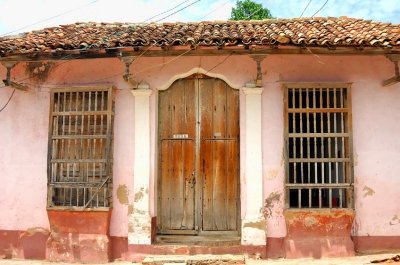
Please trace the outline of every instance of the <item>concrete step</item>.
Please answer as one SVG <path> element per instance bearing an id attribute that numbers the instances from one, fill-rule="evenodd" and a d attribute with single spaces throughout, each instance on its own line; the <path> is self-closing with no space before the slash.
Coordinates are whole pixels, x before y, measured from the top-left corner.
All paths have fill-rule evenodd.
<path id="1" fill-rule="evenodd" d="M 233 255 L 227 254 L 225 255 L 161 255 L 147 256 L 142 262 L 143 265 L 245 265 L 245 257 L 242 255 Z"/>
<path id="2" fill-rule="evenodd" d="M 208 247 L 217 246 L 240 246 L 240 236 L 225 236 L 227 235 L 221 236 L 222 235 L 214 236 L 199 236 L 177 235 L 156 235 L 156 244 L 166 244 L 181 245 L 185 245 L 210 246 Z"/>

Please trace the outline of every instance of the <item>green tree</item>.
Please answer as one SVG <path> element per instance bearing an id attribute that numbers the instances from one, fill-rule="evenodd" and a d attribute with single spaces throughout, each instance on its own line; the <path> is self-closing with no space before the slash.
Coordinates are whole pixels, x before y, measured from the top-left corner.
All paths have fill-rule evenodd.
<path id="1" fill-rule="evenodd" d="M 250 0 L 243 0 L 245 1 L 238 0 L 236 3 L 236 7 L 232 8 L 231 15 L 231 20 L 258 20 L 270 18 L 273 18 L 269 10 L 268 9 L 263 7 L 262 4 L 256 3 Z"/>

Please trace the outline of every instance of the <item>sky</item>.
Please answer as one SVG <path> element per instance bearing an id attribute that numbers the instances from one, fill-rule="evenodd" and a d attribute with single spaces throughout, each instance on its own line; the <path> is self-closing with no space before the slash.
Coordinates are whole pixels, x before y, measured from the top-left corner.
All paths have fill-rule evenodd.
<path id="1" fill-rule="evenodd" d="M 54 0 L 0 0 L 0 36 L 16 34 L 22 32 L 78 22 L 130 22 L 134 23 L 147 22 L 185 22 L 221 20 L 229 19 L 232 7 L 235 7 L 236 0 L 70 0 L 66 1 Z M 304 10 L 303 17 L 320 16 L 328 16 L 335 17 L 344 16 L 367 19 L 385 22 L 400 23 L 400 0 L 328 0 L 325 6 L 325 0 L 252 0 L 269 9 L 275 18 L 291 18 L 300 17 Z M 151 17 L 164 12 L 165 13 L 156 17 Z M 177 7 L 168 12 L 172 7 Z M 322 10 L 315 14 L 320 9 Z"/>

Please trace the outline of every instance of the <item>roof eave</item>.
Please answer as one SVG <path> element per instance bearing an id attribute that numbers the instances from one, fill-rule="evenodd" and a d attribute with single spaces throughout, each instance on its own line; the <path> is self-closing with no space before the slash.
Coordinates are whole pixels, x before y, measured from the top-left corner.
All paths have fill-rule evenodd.
<path id="1" fill-rule="evenodd" d="M 79 59 L 111 58 L 125 56 L 155 57 L 178 56 L 221 56 L 230 54 L 235 55 L 264 54 L 275 55 L 273 54 L 282 55 L 377 55 L 400 54 L 400 46 L 390 47 L 383 47 L 379 46 L 373 47 L 337 46 L 332 47 L 310 46 L 280 45 L 245 45 L 227 46 L 223 47 L 219 46 L 199 46 L 195 47 L 187 46 L 151 47 L 124 47 L 100 49 L 82 50 L 78 49 L 72 50 L 55 50 L 43 52 L 23 53 L 10 53 L 0 57 L 0 61 L 51 61 Z"/>

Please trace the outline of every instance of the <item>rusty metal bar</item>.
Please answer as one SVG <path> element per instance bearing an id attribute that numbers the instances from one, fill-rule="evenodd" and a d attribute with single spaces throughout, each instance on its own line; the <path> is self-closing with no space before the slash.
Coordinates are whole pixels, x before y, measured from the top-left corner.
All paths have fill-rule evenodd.
<path id="1" fill-rule="evenodd" d="M 289 158 L 289 162 L 295 162 L 299 163 L 306 162 L 318 162 L 322 163 L 335 162 L 350 162 L 350 158 Z"/>
<path id="2" fill-rule="evenodd" d="M 308 135 L 310 132 L 310 113 L 306 113 L 306 124 L 307 129 L 306 131 Z M 307 175 L 308 183 L 312 182 L 311 181 L 310 163 L 307 163 Z M 306 108 L 308 109 L 310 108 L 309 101 L 309 89 L 307 89 L 305 90 L 306 94 Z M 306 137 L 307 141 L 307 157 L 310 157 L 310 137 Z"/>
<path id="3" fill-rule="evenodd" d="M 325 109 L 327 108 L 325 108 L 318 109 L 318 112 L 321 113 L 346 113 L 349 111 L 348 108 L 333 108 Z M 308 109 L 302 108 L 304 109 L 288 109 L 288 113 L 311 113 L 315 112 L 315 109 Z"/>
<path id="4" fill-rule="evenodd" d="M 318 200 L 319 198 L 319 208 L 322 208 L 322 197 L 321 188 L 318 189 L 319 196 Z"/>
<path id="5" fill-rule="evenodd" d="M 329 188 L 340 187 L 349 187 L 352 185 L 348 183 L 344 183 L 338 184 L 334 183 L 330 184 L 326 183 L 319 183 L 301 184 L 303 185 L 295 184 L 296 183 L 292 184 L 289 183 L 285 185 L 288 187 L 300 187 L 300 186 L 305 188 L 310 187 L 325 187 Z"/>
<path id="6" fill-rule="evenodd" d="M 297 140 L 294 138 L 292 138 L 293 144 L 293 158 L 296 158 L 297 156 Z M 295 109 L 296 107 L 296 100 L 295 89 L 292 89 L 292 109 Z M 294 135 L 297 131 L 296 130 L 296 115 L 298 114 L 293 113 L 292 116 L 293 127 L 293 131 Z M 297 163 L 293 163 L 294 173 L 293 180 L 294 178 L 294 183 L 297 183 Z"/>
<path id="7" fill-rule="evenodd" d="M 289 133 L 288 137 L 289 136 L 290 138 L 294 138 L 311 137 L 347 137 L 349 136 L 349 133 Z"/>
<path id="8" fill-rule="evenodd" d="M 329 160 L 328 165 L 328 183 L 332 183 L 332 175 L 331 160 Z M 328 134 L 330 135 L 332 131 L 331 130 L 331 113 L 327 113 L 327 124 Z M 331 137 L 327 137 L 328 143 L 328 158 L 332 158 L 332 148 Z M 327 92 L 326 103 L 327 108 L 329 108 L 331 107 L 330 88 L 328 88 L 326 92 Z M 329 189 L 329 201 L 331 201 L 331 192 Z"/>
<path id="9" fill-rule="evenodd" d="M 302 208 L 301 199 L 301 189 L 297 189 L 298 193 L 298 208 Z"/>
<path id="10" fill-rule="evenodd" d="M 345 129 L 345 113 L 341 113 L 341 133 L 348 133 Z M 342 141 L 341 146 L 341 157 L 346 157 L 345 148 L 345 136 L 342 136 L 341 141 Z M 345 163 L 342 163 L 342 182 L 346 182 L 346 167 Z M 344 89 L 342 87 L 340 90 L 340 100 L 341 98 L 340 105 L 342 107 L 344 107 L 344 92 L 343 94 Z M 349 137 L 348 135 L 347 137 Z"/>
<path id="11" fill-rule="evenodd" d="M 325 181 L 325 170 L 324 163 L 321 163 L 321 180 L 323 184 Z M 321 158 L 323 158 L 325 157 L 324 138 L 321 138 Z M 320 119 L 321 133 L 324 133 L 324 120 L 323 113 L 320 114 Z M 320 92 L 320 109 L 324 108 L 323 107 L 323 93 L 324 89 L 321 89 Z M 318 204 L 321 204 L 321 200 L 320 203 Z M 318 192 L 321 193 L 321 191 Z M 322 160 L 321 162 L 323 162 Z"/>

